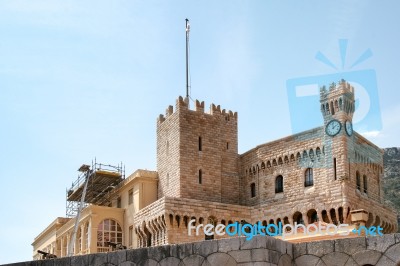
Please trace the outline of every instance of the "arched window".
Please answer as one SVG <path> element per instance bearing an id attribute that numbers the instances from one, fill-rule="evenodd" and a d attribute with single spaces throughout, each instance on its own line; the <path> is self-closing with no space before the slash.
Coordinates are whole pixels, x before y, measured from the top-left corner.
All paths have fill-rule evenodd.
<path id="1" fill-rule="evenodd" d="M 255 183 L 251 183 L 250 188 L 251 192 L 251 196 L 252 198 L 256 196 L 256 192 Z"/>
<path id="2" fill-rule="evenodd" d="M 187 228 L 189 219 L 189 217 L 185 215 L 183 219 L 186 229 Z"/>
<path id="3" fill-rule="evenodd" d="M 358 171 L 356 173 L 356 187 L 359 191 L 361 187 L 361 184 L 360 175 Z"/>
<path id="4" fill-rule="evenodd" d="M 298 164 L 301 160 L 301 156 L 299 151 L 296 156 L 296 157 Z"/>
<path id="5" fill-rule="evenodd" d="M 339 207 L 338 210 L 339 219 L 339 223 L 342 224 L 344 222 L 343 211 L 343 207 Z"/>
<path id="6" fill-rule="evenodd" d="M 316 150 L 316 155 L 318 162 L 320 160 L 321 156 L 321 151 L 319 147 L 317 147 Z"/>
<path id="7" fill-rule="evenodd" d="M 284 176 L 280 175 L 276 177 L 275 184 L 275 193 L 279 193 L 283 192 L 283 177 Z"/>
<path id="8" fill-rule="evenodd" d="M 309 156 L 312 161 L 314 161 L 314 150 L 312 149 L 310 149 L 309 154 Z"/>
<path id="9" fill-rule="evenodd" d="M 293 216 L 293 222 L 296 222 L 298 224 L 304 224 L 304 219 L 303 221 L 302 213 L 298 211 L 294 213 Z"/>
<path id="10" fill-rule="evenodd" d="M 312 186 L 313 186 L 313 169 L 311 168 L 307 168 L 305 172 L 305 187 Z"/>
<path id="11" fill-rule="evenodd" d="M 330 223 L 330 221 L 326 210 L 323 210 L 321 213 L 322 218 L 323 222 L 328 223 Z"/>
<path id="12" fill-rule="evenodd" d="M 363 182 L 364 188 L 363 189 L 364 193 L 368 193 L 368 189 L 367 176 L 365 175 L 363 175 Z"/>
<path id="13" fill-rule="evenodd" d="M 303 152 L 303 156 L 302 159 L 303 157 L 303 161 L 307 161 L 308 156 L 307 151 L 304 150 Z"/>
<path id="14" fill-rule="evenodd" d="M 97 234 L 97 247 L 106 247 L 110 246 L 106 242 L 110 242 L 118 244 L 122 244 L 122 231 L 121 227 L 115 220 L 109 219 L 105 219 L 98 225 Z"/>
<path id="15" fill-rule="evenodd" d="M 318 218 L 317 211 L 315 209 L 311 209 L 307 212 L 308 222 L 309 224 L 313 223 L 318 222 Z"/>

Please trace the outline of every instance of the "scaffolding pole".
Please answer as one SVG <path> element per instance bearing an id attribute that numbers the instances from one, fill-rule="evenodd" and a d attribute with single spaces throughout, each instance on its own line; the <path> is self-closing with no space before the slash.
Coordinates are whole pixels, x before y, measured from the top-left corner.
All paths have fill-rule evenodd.
<path id="1" fill-rule="evenodd" d="M 73 254 L 73 248 L 75 241 L 78 227 L 80 218 L 81 210 L 82 212 L 82 207 L 84 204 L 86 193 L 87 188 L 91 171 L 89 166 L 88 165 L 85 165 L 81 166 L 80 170 L 83 169 L 86 171 L 85 183 L 81 198 L 80 204 L 79 204 L 75 222 L 74 228 L 68 247 L 68 257 L 72 256 Z"/>

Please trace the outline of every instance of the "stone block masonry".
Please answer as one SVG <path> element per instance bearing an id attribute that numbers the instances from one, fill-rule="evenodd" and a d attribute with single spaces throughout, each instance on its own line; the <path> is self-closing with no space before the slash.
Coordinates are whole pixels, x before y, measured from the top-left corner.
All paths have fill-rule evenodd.
<path id="1" fill-rule="evenodd" d="M 142 265 L 157 266 L 209 266 L 213 265 L 224 266 L 276 265 L 281 266 L 305 266 L 316 265 L 320 266 L 371 265 L 400 266 L 400 234 L 390 234 L 376 237 L 365 237 L 329 240 L 294 244 L 270 237 L 258 236 L 247 242 L 243 237 L 215 240 L 173 245 L 166 245 L 154 247 L 118 251 L 106 253 L 100 253 L 56 259 L 33 261 L 8 264 L 10 266 L 84 266 L 110 266 L 114 265 L 123 266 L 131 265 L 136 266 Z"/>

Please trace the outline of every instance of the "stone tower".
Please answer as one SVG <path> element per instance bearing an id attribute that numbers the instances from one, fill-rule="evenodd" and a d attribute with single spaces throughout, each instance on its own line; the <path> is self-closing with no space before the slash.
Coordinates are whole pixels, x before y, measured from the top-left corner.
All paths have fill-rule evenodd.
<path id="1" fill-rule="evenodd" d="M 332 83 L 327 90 L 325 86 L 320 89 L 320 98 L 321 110 L 324 121 L 324 138 L 325 164 L 328 169 L 327 176 L 328 181 L 333 180 L 344 179 L 349 177 L 349 167 L 353 138 L 353 133 L 352 120 L 355 108 L 354 93 L 354 89 L 349 83 L 342 79 L 338 84 Z"/>
<path id="2" fill-rule="evenodd" d="M 187 98 L 178 97 L 174 111 L 173 105 L 168 107 L 165 116 L 160 115 L 157 122 L 157 169 L 159 177 L 158 197 L 170 197 L 187 198 L 228 203 L 239 203 L 238 145 L 237 132 L 237 114 L 230 111 L 221 110 L 219 106 L 211 105 L 209 113 L 204 113 L 204 102 L 195 101 L 195 110 L 189 110 L 189 102 Z"/>
<path id="3" fill-rule="evenodd" d="M 354 102 L 354 89 L 349 83 L 342 79 L 338 84 L 331 83 L 328 90 L 324 85 L 320 90 L 320 97 L 321 109 L 324 120 L 325 125 L 333 119 L 337 119 L 343 123 L 347 120 L 351 121 L 354 113 L 355 107 Z"/>

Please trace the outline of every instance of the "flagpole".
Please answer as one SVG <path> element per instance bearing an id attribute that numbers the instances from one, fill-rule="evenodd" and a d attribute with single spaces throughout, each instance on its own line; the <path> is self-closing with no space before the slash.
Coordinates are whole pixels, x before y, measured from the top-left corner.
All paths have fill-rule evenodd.
<path id="1" fill-rule="evenodd" d="M 189 54 L 188 53 L 188 48 L 189 36 L 190 26 L 189 21 L 186 17 L 185 21 L 186 19 L 186 97 L 189 98 L 189 83 L 188 62 L 188 58 Z"/>

